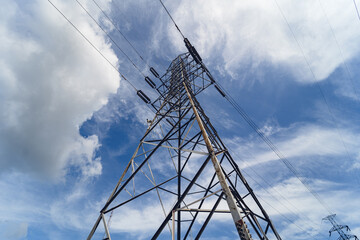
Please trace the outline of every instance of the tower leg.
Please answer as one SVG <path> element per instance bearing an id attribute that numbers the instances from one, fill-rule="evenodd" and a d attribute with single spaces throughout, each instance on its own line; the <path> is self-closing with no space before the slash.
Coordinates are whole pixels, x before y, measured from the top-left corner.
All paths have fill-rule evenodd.
<path id="1" fill-rule="evenodd" d="M 213 147 L 210 141 L 207 133 L 205 129 L 202 121 L 198 113 L 188 88 L 184 80 L 183 83 L 185 89 L 197 121 L 207 147 L 217 176 L 223 191 L 226 197 L 226 200 L 234 222 L 239 235 L 241 240 L 252 240 L 251 236 L 241 216 L 240 210 L 237 206 L 236 201 L 232 193 L 228 184 L 227 184 L 225 175 L 221 167 L 217 158 Z"/>

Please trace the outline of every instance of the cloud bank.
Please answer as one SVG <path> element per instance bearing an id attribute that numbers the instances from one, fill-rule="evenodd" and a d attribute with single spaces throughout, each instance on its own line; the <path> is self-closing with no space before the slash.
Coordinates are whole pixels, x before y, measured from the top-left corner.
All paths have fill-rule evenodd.
<path id="1" fill-rule="evenodd" d="M 357 156 L 359 156 L 359 138 L 357 134 L 358 130 L 354 127 L 348 128 L 331 128 L 315 124 L 307 124 L 300 123 L 291 125 L 287 128 L 269 127 L 266 128 L 273 128 L 270 138 L 282 153 L 289 159 L 296 159 L 298 163 L 312 159 L 318 159 L 334 157 L 339 157 L 344 159 L 342 164 L 346 163 L 350 165 L 357 163 Z M 278 156 L 273 152 L 257 137 L 254 139 L 241 138 L 227 139 L 226 141 L 240 159 L 245 161 L 243 167 L 249 167 L 268 162 L 279 160 Z"/>
<path id="2" fill-rule="evenodd" d="M 100 159 L 96 157 L 96 150 L 100 145 L 96 136 L 84 138 L 78 133 L 79 126 L 97 110 L 107 102 L 108 95 L 115 92 L 119 85 L 119 75 L 65 20 L 47 1 L 24 2 L 4 1 L 0 16 L 0 113 L 0 168 L 2 172 L 12 169 L 56 179 L 64 175 L 69 164 L 79 166 L 84 175 L 96 175 L 101 173 L 101 166 Z M 72 1 L 53 1 L 67 16 L 113 64 L 117 65 L 117 58 L 103 33 L 99 31 L 78 5 Z M 98 13 L 94 18 L 100 18 Z"/>

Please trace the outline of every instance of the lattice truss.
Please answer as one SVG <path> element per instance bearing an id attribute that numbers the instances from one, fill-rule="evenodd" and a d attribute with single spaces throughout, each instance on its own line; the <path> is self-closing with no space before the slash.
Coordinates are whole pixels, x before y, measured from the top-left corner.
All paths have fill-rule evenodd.
<path id="1" fill-rule="evenodd" d="M 336 239 L 339 240 L 344 240 L 353 239 L 358 240 L 358 236 L 347 233 L 346 232 L 350 232 L 350 230 L 349 226 L 345 225 L 340 225 L 336 222 L 335 218 L 336 214 L 332 214 L 322 219 L 329 221 L 333 226 L 329 231 L 329 237 L 331 236 L 332 232 L 337 232 L 339 235 L 340 236 Z M 347 231 L 345 232 L 344 232 L 344 230 Z"/>
<path id="2" fill-rule="evenodd" d="M 131 228 L 131 224 L 142 224 L 143 229 L 152 234 L 147 238 L 158 239 L 199 239 L 204 232 L 212 228 L 217 229 L 221 236 L 221 229 L 217 228 L 217 223 L 227 221 L 232 231 L 236 232 L 226 199 L 228 198 L 216 174 L 210 151 L 214 153 L 220 165 L 234 199 L 243 219 L 241 228 L 237 231 L 241 239 L 280 239 L 268 216 L 243 176 L 238 166 L 228 151 L 196 99 L 196 95 L 213 83 L 212 78 L 205 66 L 194 61 L 189 54 L 182 54 L 173 61 L 168 70 L 161 78 L 162 83 L 157 89 L 160 96 L 151 104 L 156 110 L 155 118 L 148 120 L 148 127 L 137 148 L 127 165 L 109 199 L 101 210 L 100 215 L 88 239 L 91 239 L 100 222 L 104 224 L 105 239 L 111 239 L 111 228 L 118 229 L 125 232 Z M 207 134 L 211 144 L 212 150 L 207 145 L 199 123 L 199 118 Z M 252 234 L 252 238 L 247 238 L 244 229 Z M 195 111 L 199 114 L 197 120 Z"/>

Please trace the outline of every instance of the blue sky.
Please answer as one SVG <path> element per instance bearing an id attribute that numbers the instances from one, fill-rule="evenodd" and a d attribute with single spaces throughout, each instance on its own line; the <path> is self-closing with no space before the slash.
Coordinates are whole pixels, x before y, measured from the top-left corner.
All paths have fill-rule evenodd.
<path id="1" fill-rule="evenodd" d="M 131 83 L 153 98 L 154 94 L 139 73 L 78 4 L 75 0 L 52 1 L 110 62 L 105 60 L 56 10 L 48 1 L 16 1 L 4 0 L 0 12 L 0 190 L 0 239 L 84 239 L 90 231 L 99 211 L 108 197 L 146 129 L 146 118 L 152 118 L 152 113 L 108 62 L 117 67 Z M 214 76 L 272 141 L 337 217 L 337 222 L 349 225 L 353 234 L 360 235 L 360 151 L 359 105 L 360 97 L 360 22 L 352 0 L 298 1 L 270 0 L 216 1 L 184 0 L 180 1 L 164 1 L 182 31 L 195 47 Z M 321 221 L 328 213 L 215 89 L 211 86 L 199 96 L 199 100 L 223 140 L 237 160 L 246 177 L 267 210 L 284 239 L 328 239 L 329 223 Z M 171 60 L 186 50 L 183 41 L 158 1 L 95 0 L 145 59 L 145 65 L 92 1 L 78 0 L 83 5 L 136 64 L 145 75 L 151 75 L 146 65 L 153 66 L 160 74 L 164 73 Z M 151 234 L 154 223 L 147 217 L 159 210 L 148 205 L 124 214 L 130 220 L 112 223 L 111 231 L 120 239 L 147 239 Z M 216 218 L 205 239 L 234 239 L 232 225 L 225 234 L 217 229 L 227 229 L 229 220 Z"/>

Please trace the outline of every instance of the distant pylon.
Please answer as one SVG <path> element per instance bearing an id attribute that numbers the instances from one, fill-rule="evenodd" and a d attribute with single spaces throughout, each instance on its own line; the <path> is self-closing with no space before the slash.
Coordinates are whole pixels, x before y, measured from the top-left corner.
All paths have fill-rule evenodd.
<path id="1" fill-rule="evenodd" d="M 338 240 L 347 240 L 353 238 L 357 240 L 358 240 L 358 237 L 354 235 L 348 234 L 343 231 L 343 229 L 346 229 L 347 232 L 351 230 L 350 229 L 347 225 L 339 225 L 335 220 L 335 218 L 336 214 L 332 214 L 322 219 L 329 221 L 333 226 L 329 231 L 330 237 L 331 235 L 331 233 L 336 231 L 339 235 L 339 236 Z"/>
<path id="2" fill-rule="evenodd" d="M 121 223 L 132 217 L 120 209 L 139 210 L 146 204 L 150 204 L 150 209 L 157 209 L 155 218 L 154 211 L 143 217 L 151 223 L 159 219 L 157 228 L 153 229 L 151 239 L 200 239 L 208 225 L 214 226 L 214 215 L 227 214 L 227 219 L 233 222 L 237 234 L 241 240 L 266 240 L 273 239 L 282 240 L 265 210 L 242 174 L 236 162 L 230 154 L 196 98 L 199 93 L 214 83 L 213 77 L 198 57 L 190 52 L 178 56 L 170 65 L 166 73 L 159 78 L 160 84 L 158 88 L 153 80 L 145 79 L 158 93 L 159 97 L 150 104 L 156 111 L 155 117 L 151 121 L 135 152 L 126 167 L 113 191 L 102 209 L 96 222 L 87 239 L 91 240 L 100 223 L 103 222 L 105 239 L 111 239 L 109 225 L 106 219 L 113 211 L 112 226 L 117 225 L 116 211 L 124 214 L 118 218 Z M 146 102 L 150 102 L 149 98 L 142 91 L 138 96 Z M 217 235 L 230 235 L 232 231 L 218 230 Z"/>

